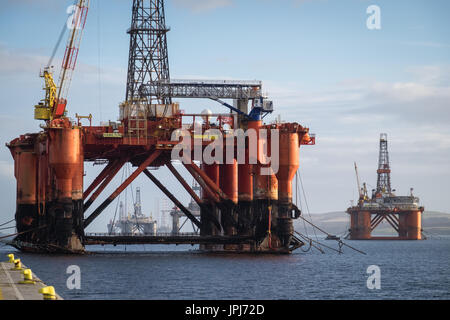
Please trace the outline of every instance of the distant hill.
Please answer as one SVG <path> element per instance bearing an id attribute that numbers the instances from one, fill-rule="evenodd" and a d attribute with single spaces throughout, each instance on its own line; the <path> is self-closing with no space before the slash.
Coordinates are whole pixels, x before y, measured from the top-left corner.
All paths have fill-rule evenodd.
<path id="1" fill-rule="evenodd" d="M 349 227 L 350 219 L 348 214 L 344 212 L 328 212 L 330 213 L 315 214 L 311 214 L 311 219 L 307 213 L 303 213 L 303 217 L 308 220 L 312 220 L 313 223 L 329 233 L 337 235 L 343 235 Z M 429 211 L 424 211 L 422 221 L 422 226 L 425 235 L 450 235 L 450 214 L 441 212 Z M 384 220 L 376 229 L 375 231 L 377 235 L 392 235 L 396 234 L 395 230 Z M 299 219 L 294 222 L 295 229 L 302 233 L 305 229 L 302 219 Z M 313 232 L 312 227 L 307 227 L 307 231 L 310 235 Z"/>

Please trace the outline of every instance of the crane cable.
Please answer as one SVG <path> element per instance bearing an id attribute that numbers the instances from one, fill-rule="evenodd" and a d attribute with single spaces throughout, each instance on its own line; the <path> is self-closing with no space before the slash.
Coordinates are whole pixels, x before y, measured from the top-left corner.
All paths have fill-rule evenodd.
<path id="1" fill-rule="evenodd" d="M 61 43 L 63 37 L 66 31 L 67 27 L 67 22 L 65 21 L 63 25 L 63 27 L 61 31 L 58 39 L 56 44 L 54 48 L 51 56 L 47 65 L 47 68 L 50 68 L 57 51 L 58 50 Z"/>

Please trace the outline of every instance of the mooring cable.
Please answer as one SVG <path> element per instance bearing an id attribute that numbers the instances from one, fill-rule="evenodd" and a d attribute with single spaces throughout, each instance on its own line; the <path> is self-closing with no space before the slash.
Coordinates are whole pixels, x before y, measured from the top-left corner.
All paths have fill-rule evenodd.
<path id="1" fill-rule="evenodd" d="M 311 222 L 301 216 L 298 217 L 302 219 L 306 222 L 311 225 L 315 228 L 328 236 L 332 237 L 330 236 L 333 236 L 319 227 L 315 225 Z M 360 253 L 365 254 L 367 254 L 366 253 L 351 246 L 345 243 L 340 239 L 338 240 L 337 240 L 340 246 L 346 246 Z"/>
<path id="2" fill-rule="evenodd" d="M 307 200 L 306 194 L 303 182 L 301 175 L 300 170 L 298 170 L 298 175 L 300 182 L 302 190 L 303 195 L 303 199 L 304 199 L 308 215 L 311 220 L 312 220 L 312 218 L 309 207 Z M 314 228 L 313 227 L 313 232 L 317 241 L 318 241 L 318 238 Z"/>
<path id="3" fill-rule="evenodd" d="M 12 227 L 8 227 L 0 228 L 0 230 L 3 230 L 15 228 L 17 226 L 10 226 Z"/>
<path id="4" fill-rule="evenodd" d="M 336 249 L 319 242 L 313 239 L 309 238 L 304 235 L 303 235 L 297 231 L 295 231 L 299 236 L 308 241 L 317 243 L 324 247 L 329 249 L 335 251 L 340 254 L 343 252 Z M 317 247 L 313 245 L 313 247 L 320 251 L 321 253 L 325 253 L 326 252 L 321 249 L 323 248 Z"/>
<path id="5" fill-rule="evenodd" d="M 14 219 L 12 219 L 4 223 L 0 224 L 0 227 L 4 225 L 6 225 L 16 220 Z"/>
<path id="6" fill-rule="evenodd" d="M 296 206 L 299 207 L 301 213 L 302 211 L 303 213 L 303 208 L 301 198 L 299 200 L 299 193 L 298 176 L 298 170 L 296 173 L 295 185 L 296 183 Z M 309 237 L 309 236 L 306 224 L 304 221 L 302 221 L 305 232 L 307 237 Z"/>
<path id="7" fill-rule="evenodd" d="M 42 226 L 32 229 L 21 232 L 16 233 L 3 236 L 0 237 L 0 241 L 2 239 L 8 238 L 10 237 L 19 235 L 34 231 L 47 227 L 47 225 L 43 225 L 45 226 Z"/>

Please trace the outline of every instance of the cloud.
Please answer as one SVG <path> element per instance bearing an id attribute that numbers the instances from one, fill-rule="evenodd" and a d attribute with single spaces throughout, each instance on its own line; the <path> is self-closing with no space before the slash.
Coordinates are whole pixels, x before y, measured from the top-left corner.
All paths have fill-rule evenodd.
<path id="1" fill-rule="evenodd" d="M 227 7 L 233 5 L 233 1 L 231 0 L 174 0 L 175 5 L 181 6 L 186 8 L 190 10 L 195 13 L 201 13 L 221 8 Z"/>
<path id="2" fill-rule="evenodd" d="M 6 75 L 28 73 L 33 70 L 38 70 L 48 63 L 48 58 L 37 54 L 29 54 L 6 48 L 5 46 L 0 46 L 0 74 L 4 76 Z"/>
<path id="3" fill-rule="evenodd" d="M 48 56 L 41 55 L 34 53 L 29 53 L 24 51 L 9 49 L 6 47 L 0 45 L 0 77 L 12 78 L 37 76 L 39 70 L 41 70 L 47 65 L 49 58 Z M 100 69 L 96 66 L 78 62 L 75 72 L 76 77 L 88 84 L 98 84 L 99 71 L 102 83 L 109 84 L 123 85 L 126 81 L 126 70 L 121 68 L 113 67 L 102 68 Z M 62 59 L 54 59 L 52 64 L 60 67 Z M 58 81 L 59 71 L 59 67 L 54 72 L 55 81 Z"/>
<path id="4" fill-rule="evenodd" d="M 303 115 L 308 121 L 327 120 L 349 125 L 362 124 L 370 126 L 393 124 L 400 125 L 429 125 L 447 127 L 450 120 L 449 102 L 450 98 L 450 79 L 449 75 L 450 66 L 428 66 L 413 66 L 406 70 L 410 76 L 407 81 L 381 81 L 370 79 L 358 79 L 343 81 L 319 90 L 313 90 L 302 87 L 296 84 L 286 84 L 282 86 L 268 82 L 264 83 L 278 110 L 285 114 L 291 113 L 296 109 L 301 109 Z"/>
<path id="5" fill-rule="evenodd" d="M 415 66 L 407 68 L 406 70 L 409 74 L 413 76 L 413 78 L 423 84 L 437 86 L 447 86 L 450 82 L 450 66 L 425 65 L 423 66 Z"/>

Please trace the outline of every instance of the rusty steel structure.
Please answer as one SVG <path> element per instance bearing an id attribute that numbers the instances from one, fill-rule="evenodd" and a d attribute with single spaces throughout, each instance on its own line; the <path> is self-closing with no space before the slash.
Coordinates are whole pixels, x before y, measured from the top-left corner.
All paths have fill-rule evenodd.
<path id="1" fill-rule="evenodd" d="M 365 182 L 363 188 L 360 187 L 357 168 L 355 163 L 355 168 L 358 182 L 359 196 L 358 204 L 347 209 L 347 212 L 350 216 L 350 226 L 348 237 L 354 240 L 419 240 L 423 239 L 422 232 L 422 214 L 425 208 L 419 205 L 419 198 L 414 196 L 411 188 L 411 194 L 407 196 L 396 196 L 393 192 L 396 190 L 391 189 L 391 184 L 387 134 L 383 133 L 380 136 L 379 162 L 377 173 L 377 188 L 373 190 L 371 198 L 368 196 Z M 395 230 L 398 236 L 373 236 L 372 232 L 384 221 L 388 222 L 391 227 Z"/>
<path id="2" fill-rule="evenodd" d="M 83 253 L 86 245 L 102 243 L 197 243 L 204 251 L 289 253 L 304 244 L 293 235 L 293 222 L 302 212 L 292 203 L 292 181 L 300 163 L 300 145 L 315 145 L 315 136 L 309 134 L 309 129 L 297 123 L 263 123 L 262 117 L 268 110 L 261 94 L 261 82 L 173 82 L 173 88 L 169 76 L 164 4 L 162 0 L 134 0 L 130 36 L 130 55 L 126 99 L 120 106 L 120 120 L 103 125 L 81 125 L 80 118 L 75 122 L 62 113 L 47 119 L 40 132 L 22 135 L 7 144 L 14 159 L 15 175 L 17 182 L 17 208 L 15 216 L 18 234 L 13 243 L 20 249 L 29 251 Z M 115 235 L 97 236 L 86 234 L 85 229 L 141 174 L 147 176 L 180 210 L 200 231 L 200 235 L 177 237 L 177 235 L 136 237 Z M 188 114 L 181 111 L 178 104 L 170 101 L 175 90 L 177 97 L 199 97 L 215 99 L 233 97 L 237 109 L 230 106 L 231 112 L 220 114 Z M 158 168 L 166 166 L 200 208 L 200 217 L 183 205 L 164 183 L 154 176 L 148 168 Z M 190 161 L 188 153 L 198 147 L 202 153 L 214 143 L 220 143 L 230 156 L 230 161 L 209 163 Z M 172 157 L 173 149 L 186 139 L 192 141 L 190 150 L 183 149 L 183 166 L 202 189 L 198 196 L 173 164 Z M 96 201 L 120 170 L 126 163 L 131 163 L 135 169 L 102 203 Z M 84 162 L 105 163 L 104 168 L 89 186 L 84 184 Z M 279 146 L 279 169 L 264 175 L 261 169 L 272 169 L 265 156 L 276 152 L 271 150 L 272 141 Z M 256 131 L 255 137 L 246 136 L 240 148 L 235 134 L 239 129 Z M 185 94 L 178 90 L 184 86 L 194 87 L 198 95 Z M 221 134 L 212 137 L 208 132 L 213 128 Z M 248 101 L 252 102 L 251 113 L 245 113 Z M 194 129 L 198 119 L 202 119 L 199 130 Z M 176 132 L 183 132 L 189 136 L 176 136 Z M 245 162 L 238 161 L 243 151 Z M 256 150 L 256 157 L 252 157 L 250 150 Z"/>

